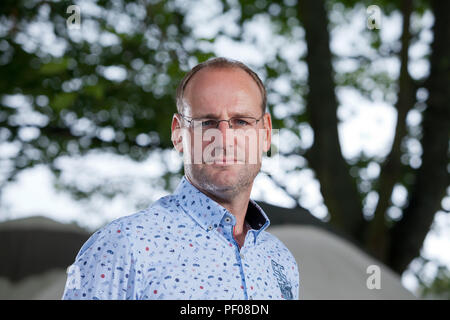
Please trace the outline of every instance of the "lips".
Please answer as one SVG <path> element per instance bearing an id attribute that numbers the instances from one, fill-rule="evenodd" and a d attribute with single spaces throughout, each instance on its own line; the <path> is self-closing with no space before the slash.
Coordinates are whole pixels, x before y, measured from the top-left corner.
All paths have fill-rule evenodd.
<path id="1" fill-rule="evenodd" d="M 224 165 L 239 164 L 243 164 L 244 162 L 235 158 L 227 158 L 223 157 L 225 158 L 211 158 L 206 160 L 205 163 L 208 164 Z"/>
<path id="2" fill-rule="evenodd" d="M 238 164 L 244 164 L 246 159 L 242 159 L 243 154 L 240 157 L 239 151 L 236 156 L 235 152 L 228 152 L 228 156 L 226 155 L 227 151 L 222 149 L 216 148 L 212 154 L 205 154 L 204 157 L 204 163 L 209 164 L 225 165 Z"/>

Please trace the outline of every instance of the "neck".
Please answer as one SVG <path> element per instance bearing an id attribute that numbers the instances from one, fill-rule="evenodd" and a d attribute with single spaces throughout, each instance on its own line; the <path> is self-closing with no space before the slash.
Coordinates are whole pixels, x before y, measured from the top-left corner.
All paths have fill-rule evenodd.
<path id="1" fill-rule="evenodd" d="M 246 227 L 245 218 L 248 207 L 250 195 L 250 189 L 249 191 L 240 193 L 238 196 L 234 197 L 231 201 L 218 199 L 211 196 L 210 197 L 224 207 L 235 216 L 236 224 L 233 229 L 233 236 L 239 247 L 239 249 L 244 245 L 246 234 L 249 229 Z"/>
<path id="2" fill-rule="evenodd" d="M 236 224 L 234 230 L 234 234 L 238 237 L 242 235 L 242 233 L 245 238 L 246 231 L 245 224 L 245 219 L 248 207 L 250 197 L 251 189 L 250 190 L 246 190 L 240 193 L 231 199 L 226 199 L 212 198 L 217 202 L 224 207 L 231 213 L 233 214 L 236 220 Z"/>

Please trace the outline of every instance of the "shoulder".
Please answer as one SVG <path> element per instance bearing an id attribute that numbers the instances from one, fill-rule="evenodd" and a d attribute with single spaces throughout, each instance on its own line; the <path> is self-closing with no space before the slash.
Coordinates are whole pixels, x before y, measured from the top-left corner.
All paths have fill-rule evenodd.
<path id="1" fill-rule="evenodd" d="M 147 208 L 136 212 L 126 216 L 121 217 L 115 220 L 110 223 L 105 227 L 107 230 L 114 229 L 120 226 L 123 229 L 120 231 L 125 231 L 125 232 L 136 229 L 144 229 L 148 230 L 162 221 L 166 221 L 177 209 L 173 196 L 166 196 L 161 198 L 155 202 Z"/>
<path id="2" fill-rule="evenodd" d="M 109 248 L 116 247 L 116 249 L 119 245 L 121 249 L 126 249 L 128 246 L 128 241 L 126 236 L 123 230 L 123 218 L 120 218 L 113 221 L 102 227 L 92 234 L 88 240 L 84 243 L 78 254 L 77 259 L 78 261 L 82 257 L 88 255 L 95 255 L 102 252 L 104 248 Z"/>
<path id="3" fill-rule="evenodd" d="M 170 215 L 171 205 L 171 196 L 167 196 L 160 199 L 147 208 L 122 217 L 116 219 L 110 222 L 93 233 L 80 250 L 79 255 L 82 254 L 96 243 L 101 243 L 105 244 L 114 243 L 123 247 L 128 246 L 137 237 L 144 233 L 152 233 L 155 229 L 160 227 L 163 222 L 171 220 L 166 218 Z"/>
<path id="4" fill-rule="evenodd" d="M 283 242 L 277 237 L 269 232 L 265 230 L 263 232 L 262 230 L 259 236 L 262 239 L 260 240 L 266 242 L 267 245 L 272 246 L 278 247 L 280 249 L 284 251 L 286 250 L 289 251 Z"/>
<path id="5" fill-rule="evenodd" d="M 161 232 L 161 228 L 165 228 L 167 225 L 171 225 L 181 218 L 180 211 L 176 198 L 172 195 L 168 195 L 159 199 L 145 209 L 136 212 L 119 218 L 111 222 L 98 231 L 100 233 L 105 235 L 116 236 L 123 234 L 130 240 L 136 240 L 136 237 L 141 238 L 143 235 L 148 236 L 148 235 Z"/>
<path id="6" fill-rule="evenodd" d="M 288 264 L 292 265 L 296 270 L 298 269 L 297 262 L 294 256 L 284 243 L 274 235 L 266 231 L 262 231 L 259 237 L 261 237 L 261 241 L 264 242 L 264 246 L 270 251 L 273 256 L 277 256 Z"/>

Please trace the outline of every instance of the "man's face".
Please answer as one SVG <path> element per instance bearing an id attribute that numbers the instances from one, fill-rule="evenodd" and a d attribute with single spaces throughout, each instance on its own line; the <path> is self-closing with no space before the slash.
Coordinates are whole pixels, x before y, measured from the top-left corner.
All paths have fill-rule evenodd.
<path id="1" fill-rule="evenodd" d="M 178 150 L 185 153 L 185 174 L 192 183 L 211 194 L 224 198 L 231 198 L 243 191 L 250 191 L 254 180 L 261 167 L 261 157 L 263 152 L 267 152 L 270 147 L 271 121 L 269 114 L 264 114 L 261 107 L 262 101 L 262 95 L 255 81 L 243 70 L 236 68 L 206 68 L 197 72 L 185 87 L 184 95 L 185 107 L 182 114 L 189 119 L 206 118 L 221 120 L 236 117 L 251 117 L 259 120 L 255 125 L 238 132 L 231 129 L 226 121 L 220 122 L 218 128 L 205 131 L 200 128 L 189 128 L 189 134 L 183 136 L 183 148 L 179 144 Z M 172 130 L 178 125 L 183 128 L 190 125 L 180 117 L 173 117 Z"/>

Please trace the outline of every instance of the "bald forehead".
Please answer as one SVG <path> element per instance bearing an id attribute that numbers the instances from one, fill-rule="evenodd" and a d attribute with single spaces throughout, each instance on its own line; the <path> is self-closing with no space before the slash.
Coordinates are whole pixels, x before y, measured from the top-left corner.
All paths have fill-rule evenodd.
<path id="1" fill-rule="evenodd" d="M 224 68 L 218 67 L 207 67 L 194 74 L 187 84 L 184 91 L 184 98 L 189 105 L 203 98 L 206 99 L 212 95 L 222 94 L 225 92 L 237 98 L 244 95 L 249 96 L 260 106 L 262 105 L 262 94 L 260 89 L 255 81 L 248 73 L 241 69 L 236 67 L 228 67 Z"/>

